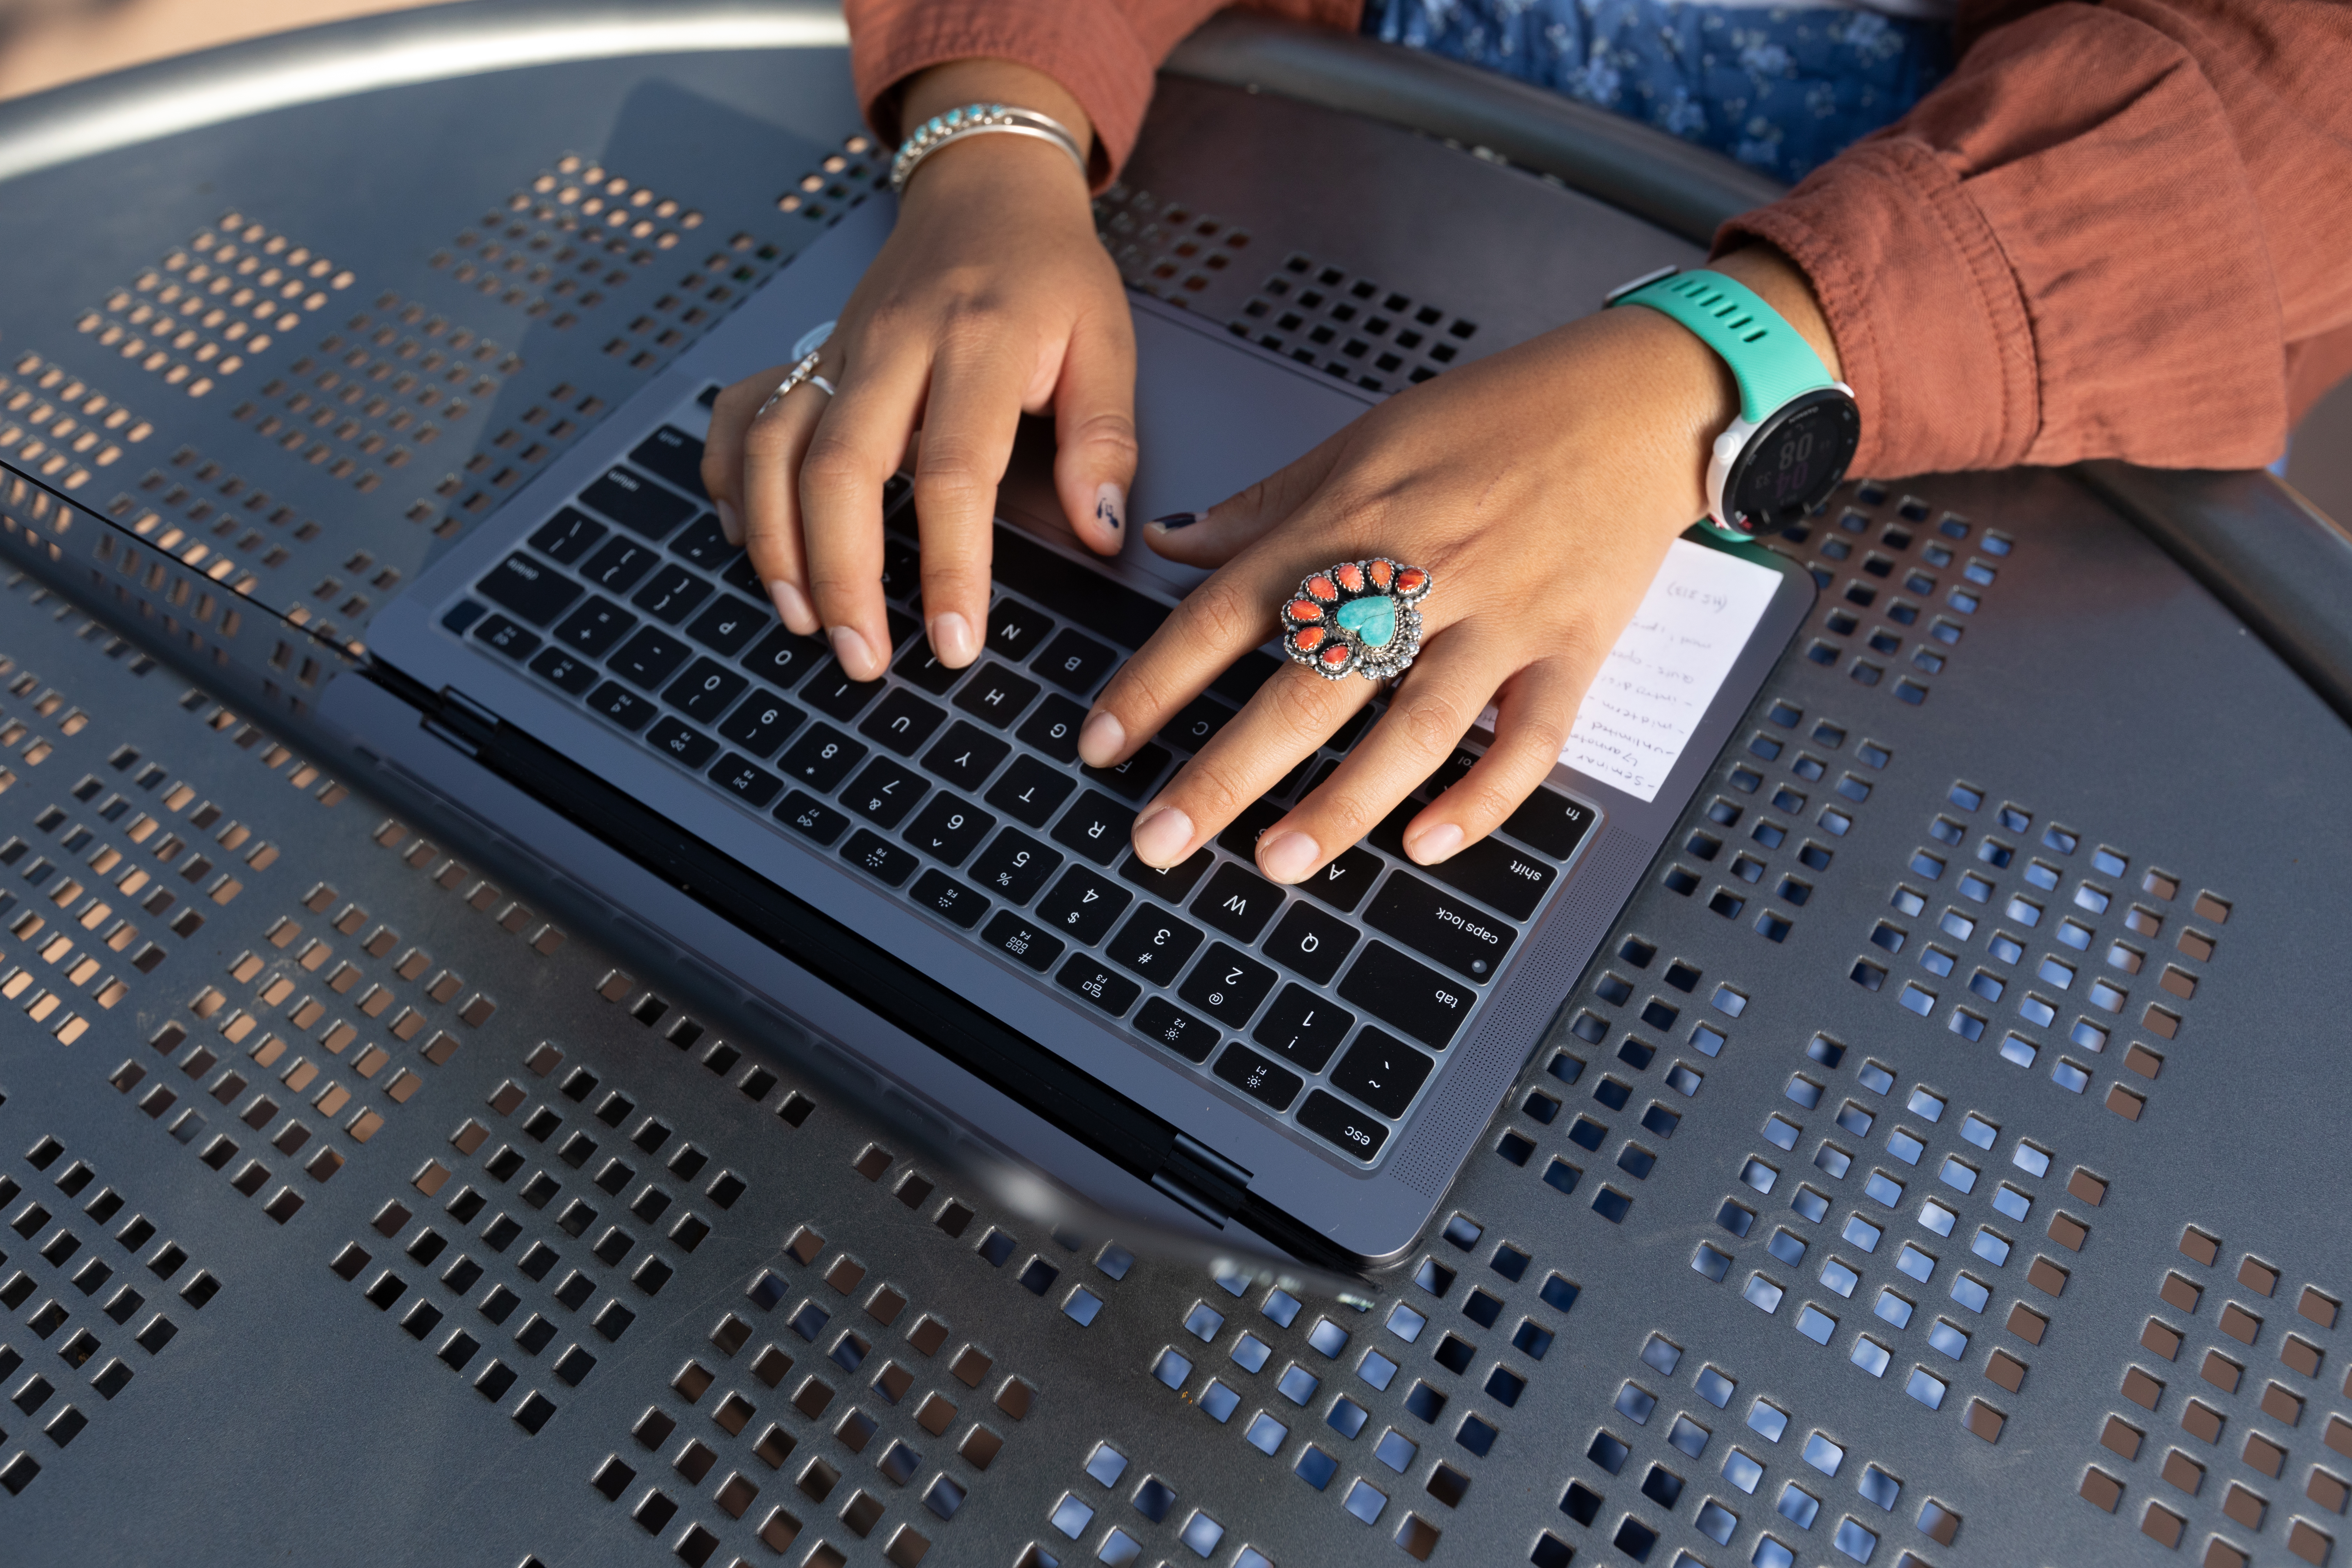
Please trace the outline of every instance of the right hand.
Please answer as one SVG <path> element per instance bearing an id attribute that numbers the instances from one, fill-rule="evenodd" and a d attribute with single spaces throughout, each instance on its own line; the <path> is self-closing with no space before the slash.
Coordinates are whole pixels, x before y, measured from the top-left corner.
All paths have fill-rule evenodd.
<path id="1" fill-rule="evenodd" d="M 768 369 L 721 392 L 714 408 L 702 473 L 730 541 L 744 544 L 784 624 L 803 636 L 824 630 L 845 671 L 856 680 L 880 678 L 892 655 L 881 580 L 883 484 L 913 453 L 923 612 L 933 652 L 945 666 L 962 668 L 981 653 L 990 597 L 992 511 L 1021 413 L 1054 412 L 1057 425 L 1056 491 L 1071 524 L 1087 546 L 1108 555 L 1119 549 L 1135 463 L 1133 329 L 1118 272 L 1095 234 L 1087 184 L 1061 149 L 1024 136 L 971 136 L 933 153 L 910 178 L 892 235 L 852 295 L 823 352 L 822 372 L 839 390 L 799 387 L 761 417 L 757 413 L 790 367 Z M 1076 102 L 1047 77 L 1005 62 L 961 61 L 912 78 L 904 100 L 908 124 L 963 102 L 999 101 L 1038 110 L 1071 126 L 1085 148 L 1092 133 Z"/>

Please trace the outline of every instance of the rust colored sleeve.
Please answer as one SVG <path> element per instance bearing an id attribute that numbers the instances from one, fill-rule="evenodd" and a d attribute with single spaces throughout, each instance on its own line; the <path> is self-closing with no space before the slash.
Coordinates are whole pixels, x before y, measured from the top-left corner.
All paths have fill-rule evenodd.
<path id="1" fill-rule="evenodd" d="M 1012 60 L 1038 69 L 1062 84 L 1085 107 L 1097 134 L 1091 168 L 1097 189 L 1108 183 L 1130 153 L 1150 98 L 1155 70 L 1180 40 L 1223 6 L 1222 0 L 846 0 L 856 88 L 871 126 L 886 142 L 900 139 L 897 103 L 898 84 L 925 67 L 953 60 L 981 58 Z M 1245 7 L 1314 24 L 1353 30 L 1360 15 L 1361 0 L 1247 0 Z"/>
<path id="2" fill-rule="evenodd" d="M 1784 198 L 1725 226 L 1717 250 L 1757 237 L 1785 251 L 1812 279 L 1865 417 L 1856 472 L 1897 474 L 2113 457 L 2158 467 L 2254 468 L 2275 459 L 2296 416 L 2352 364 L 2352 268 L 2342 260 L 2352 216 L 2352 20 L 2331 0 L 2123 0 L 2025 6 L 1964 9 L 1965 53 L 1954 76 L 1893 125 L 1823 166 Z"/>

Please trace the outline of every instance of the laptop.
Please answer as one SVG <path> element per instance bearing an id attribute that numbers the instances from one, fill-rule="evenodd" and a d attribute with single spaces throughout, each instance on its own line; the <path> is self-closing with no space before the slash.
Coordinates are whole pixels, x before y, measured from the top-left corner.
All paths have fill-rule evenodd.
<path id="1" fill-rule="evenodd" d="M 932 660 L 919 627 L 914 521 L 903 478 L 888 487 L 884 581 L 896 650 L 886 679 L 850 681 L 823 644 L 781 626 L 743 553 L 727 547 L 698 473 L 717 388 L 772 363 L 837 311 L 887 234 L 894 205 L 877 198 L 851 214 L 422 574 L 374 620 L 363 679 L 335 682 L 320 712 L 362 747 L 766 1013 L 782 1016 L 931 1114 L 1018 1156 L 1099 1205 L 1273 1247 L 1317 1267 L 1374 1267 L 1409 1249 L 1812 602 L 1811 579 L 1768 551 L 1683 541 L 1617 654 L 1563 763 L 1496 835 L 1439 867 L 1415 867 L 1401 852 L 1402 826 L 1476 754 L 1475 738 L 1402 808 L 1307 883 L 1286 889 L 1256 875 L 1254 837 L 1328 773 L 1376 715 L 1369 710 L 1183 866 L 1148 868 L 1127 847 L 1134 813 L 1280 666 L 1269 650 L 1248 655 L 1118 769 L 1080 766 L 1075 737 L 1091 698 L 1200 576 L 1130 541 L 1115 561 L 1092 556 L 1064 525 L 1034 432 L 1002 489 L 985 653 L 962 671 Z M 1172 307 L 1135 297 L 1142 467 L 1130 500 L 1134 516 L 1203 507 L 1294 459 L 1378 399 Z M 1678 716 L 1656 710 L 1642 660 L 1683 658 L 1686 616 L 1728 609 Z"/>

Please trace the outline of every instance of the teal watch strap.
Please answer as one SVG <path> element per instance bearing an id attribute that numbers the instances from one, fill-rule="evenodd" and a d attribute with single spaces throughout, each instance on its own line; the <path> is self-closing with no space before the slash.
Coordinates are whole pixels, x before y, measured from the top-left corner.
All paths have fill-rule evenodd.
<path id="1" fill-rule="evenodd" d="M 1709 269 L 1676 273 L 1643 285 L 1610 300 L 1611 305 L 1637 304 L 1651 308 L 1680 322 L 1713 349 L 1729 366 L 1740 394 L 1742 419 L 1755 425 L 1799 394 L 1835 384 L 1817 353 L 1787 321 L 1758 295 L 1733 279 Z"/>

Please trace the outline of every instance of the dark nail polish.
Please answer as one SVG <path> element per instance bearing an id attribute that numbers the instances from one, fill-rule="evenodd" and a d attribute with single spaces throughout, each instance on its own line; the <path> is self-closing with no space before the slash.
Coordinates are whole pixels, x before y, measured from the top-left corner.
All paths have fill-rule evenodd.
<path id="1" fill-rule="evenodd" d="M 1189 511 L 1171 514 L 1153 520 L 1153 525 L 1166 531 L 1171 531 L 1192 525 L 1200 521 L 1200 515 Z"/>

